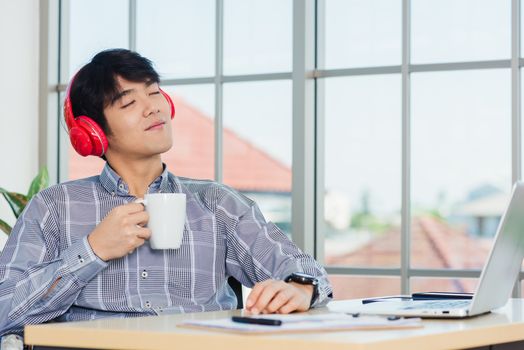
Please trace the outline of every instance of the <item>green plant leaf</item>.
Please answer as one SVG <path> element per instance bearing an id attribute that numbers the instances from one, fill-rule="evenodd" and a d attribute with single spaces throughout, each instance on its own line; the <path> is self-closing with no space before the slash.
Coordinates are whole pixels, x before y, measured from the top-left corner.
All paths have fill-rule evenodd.
<path id="1" fill-rule="evenodd" d="M 37 175 L 33 180 L 29 188 L 28 195 L 27 193 L 27 198 L 30 200 L 33 196 L 43 189 L 48 187 L 49 179 L 48 172 L 46 167 L 42 167 Z"/>
<path id="2" fill-rule="evenodd" d="M 4 197 L 7 201 L 11 208 L 16 218 L 18 218 L 27 204 L 28 203 L 28 199 L 25 195 L 18 193 L 13 192 L 9 192 L 2 188 L 0 188 L 0 192 Z"/>
<path id="3" fill-rule="evenodd" d="M 0 229 L 8 235 L 10 234 L 12 229 L 7 223 L 0 219 Z"/>

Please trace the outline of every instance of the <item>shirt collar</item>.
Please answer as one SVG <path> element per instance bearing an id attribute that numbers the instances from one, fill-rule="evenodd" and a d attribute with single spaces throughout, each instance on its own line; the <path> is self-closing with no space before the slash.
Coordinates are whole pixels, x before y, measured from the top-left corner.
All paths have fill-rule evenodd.
<path id="1" fill-rule="evenodd" d="M 120 176 L 113 170 L 107 161 L 100 175 L 100 181 L 103 187 L 110 193 L 119 195 L 124 196 L 129 194 L 129 190 L 128 186 Z M 169 173 L 166 166 L 163 162 L 163 173 L 159 176 L 150 184 L 148 192 L 150 193 L 163 192 L 168 192 L 169 188 Z"/>

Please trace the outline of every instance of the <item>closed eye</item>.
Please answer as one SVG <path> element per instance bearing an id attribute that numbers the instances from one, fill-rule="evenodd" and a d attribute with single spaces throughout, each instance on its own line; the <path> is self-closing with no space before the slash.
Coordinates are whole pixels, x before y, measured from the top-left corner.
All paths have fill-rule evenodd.
<path id="1" fill-rule="evenodd" d="M 135 101 L 136 100 L 132 100 L 132 101 L 122 106 L 121 108 L 124 109 L 128 107 L 134 103 Z"/>
<path id="2" fill-rule="evenodd" d="M 150 95 L 156 95 L 160 94 L 160 91 L 156 91 L 149 94 Z"/>

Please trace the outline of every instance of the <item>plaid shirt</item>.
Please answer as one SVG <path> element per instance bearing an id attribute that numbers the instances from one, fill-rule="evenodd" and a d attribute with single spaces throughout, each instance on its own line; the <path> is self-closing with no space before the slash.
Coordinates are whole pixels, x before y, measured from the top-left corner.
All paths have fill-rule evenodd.
<path id="1" fill-rule="evenodd" d="M 231 188 L 214 182 L 189 179 L 175 176 L 166 170 L 149 186 L 148 192 L 185 193 L 187 197 L 187 214 L 182 243 L 180 249 L 152 250 L 148 242 L 129 255 L 105 262 L 94 254 L 87 240 L 89 234 L 114 207 L 132 202 L 137 198 L 129 194 L 127 184 L 107 164 L 100 175 L 56 185 L 42 191 L 31 200 L 17 222 L 0 257 L 0 336 L 9 333 L 21 333 L 25 324 L 36 324 L 52 320 L 59 321 L 85 320 L 111 316 L 124 317 L 232 309 L 236 308 L 237 301 L 234 293 L 227 283 L 227 277 L 232 276 L 248 287 L 267 279 L 283 279 L 293 272 L 304 272 L 320 278 L 319 297 L 314 306 L 324 305 L 330 300 L 331 290 L 325 270 L 310 256 L 302 252 L 272 222 L 267 222 L 254 202 Z M 50 288 L 58 279 L 56 286 L 49 292 Z"/>

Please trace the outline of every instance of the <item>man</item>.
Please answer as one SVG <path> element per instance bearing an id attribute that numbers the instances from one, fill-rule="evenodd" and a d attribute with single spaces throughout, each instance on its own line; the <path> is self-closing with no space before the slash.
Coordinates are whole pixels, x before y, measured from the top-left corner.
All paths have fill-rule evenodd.
<path id="1" fill-rule="evenodd" d="M 253 287 L 245 306 L 253 314 L 304 311 L 311 307 L 325 305 L 331 297 L 331 288 L 324 269 L 310 256 L 302 252 L 272 223 L 266 222 L 255 203 L 229 187 L 214 182 L 183 178 L 170 174 L 161 160 L 161 155 L 172 147 L 170 116 L 174 117 L 174 105 L 159 87 L 159 78 L 150 61 L 134 52 L 117 49 L 100 52 L 78 72 L 70 85 L 65 105 L 66 120 L 73 145 L 79 153 L 101 156 L 108 162 L 100 175 L 53 186 L 35 196 L 18 220 L 0 257 L 0 334 L 21 333 L 24 325 L 52 321 L 84 320 L 110 316 L 127 317 L 171 313 L 234 309 L 238 303 L 226 279 L 232 276 L 248 287 Z M 152 232 L 147 228 L 148 215 L 143 206 L 135 202 L 146 193 L 181 192 L 187 195 L 187 218 L 182 245 L 179 249 L 152 250 L 148 242 Z"/>

